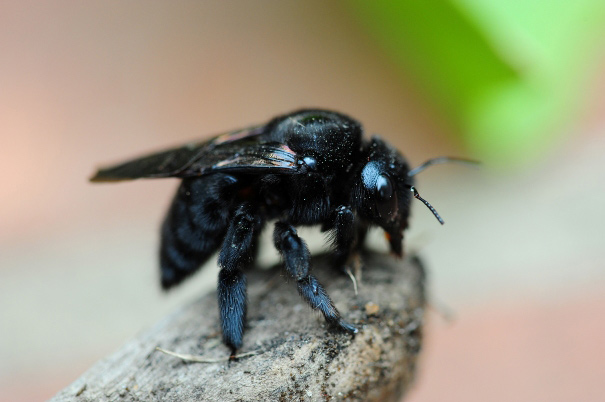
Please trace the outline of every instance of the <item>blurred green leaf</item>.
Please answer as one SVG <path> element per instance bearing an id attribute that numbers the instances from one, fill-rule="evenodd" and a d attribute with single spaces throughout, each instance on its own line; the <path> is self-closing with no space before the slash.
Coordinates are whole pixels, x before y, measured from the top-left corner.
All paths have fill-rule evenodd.
<path id="1" fill-rule="evenodd" d="M 483 160 L 501 164 L 515 163 L 540 155 L 563 132 L 580 106 L 589 75 L 596 59 L 595 50 L 602 41 L 605 24 L 605 0 L 550 1 L 530 0 L 408 0 L 398 1 L 378 0 L 372 1 L 354 0 L 346 3 L 352 5 L 355 13 L 400 65 L 413 74 L 419 84 L 456 125 L 469 148 Z"/>

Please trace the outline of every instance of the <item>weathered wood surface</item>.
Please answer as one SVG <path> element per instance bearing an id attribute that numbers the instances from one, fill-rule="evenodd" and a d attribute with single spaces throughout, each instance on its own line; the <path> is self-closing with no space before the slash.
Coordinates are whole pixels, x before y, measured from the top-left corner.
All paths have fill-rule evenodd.
<path id="1" fill-rule="evenodd" d="M 344 317 L 360 329 L 355 337 L 330 330 L 321 316 L 310 309 L 298 295 L 293 281 L 285 282 L 283 269 L 253 270 L 248 273 L 249 306 L 247 327 L 241 352 L 258 351 L 257 355 L 215 363 L 190 363 L 157 351 L 156 347 L 186 354 L 200 355 L 209 358 L 225 358 L 230 352 L 221 342 L 216 294 L 211 293 L 171 314 L 112 355 L 97 363 L 72 384 L 55 396 L 54 401 L 138 401 L 161 400 L 179 401 L 192 400 L 226 401 L 273 400 L 398 400 L 411 385 L 420 348 L 425 301 L 424 288 L 424 272 L 417 260 L 396 260 L 389 255 L 369 254 L 364 256 L 363 277 L 356 297 L 352 282 L 348 277 L 329 268 L 325 256 L 314 259 L 313 270 L 326 287 Z"/>

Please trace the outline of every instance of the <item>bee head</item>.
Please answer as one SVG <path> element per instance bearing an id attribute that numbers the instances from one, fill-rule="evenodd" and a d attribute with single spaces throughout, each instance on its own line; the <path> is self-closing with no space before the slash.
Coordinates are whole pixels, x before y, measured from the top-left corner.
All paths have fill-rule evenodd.
<path id="1" fill-rule="evenodd" d="M 413 175 L 409 175 L 410 169 L 404 157 L 394 148 L 377 137 L 372 137 L 367 150 L 367 161 L 361 170 L 356 193 L 358 213 L 364 218 L 384 229 L 392 251 L 398 255 L 402 254 L 403 229 L 407 229 L 410 206 L 412 197 L 419 199 L 430 209 L 438 220 L 443 223 L 442 219 L 430 204 L 425 200 L 421 198 L 414 186 Z"/>

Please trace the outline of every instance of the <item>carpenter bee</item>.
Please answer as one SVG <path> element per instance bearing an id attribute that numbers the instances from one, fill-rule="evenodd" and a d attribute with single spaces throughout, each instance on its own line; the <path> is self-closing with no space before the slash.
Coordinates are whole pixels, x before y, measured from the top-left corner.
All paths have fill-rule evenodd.
<path id="1" fill-rule="evenodd" d="M 161 228 L 160 262 L 162 288 L 168 289 L 177 285 L 196 271 L 215 251 L 219 250 L 218 302 L 224 342 L 234 353 L 241 346 L 247 307 L 245 269 L 252 265 L 260 232 L 268 221 L 274 221 L 273 242 L 284 261 L 285 270 L 295 280 L 299 294 L 314 309 L 320 311 L 331 326 L 353 334 L 358 330 L 343 319 L 323 287 L 311 272 L 309 251 L 305 242 L 297 234 L 296 226 L 321 225 L 321 231 L 329 233 L 332 244 L 333 265 L 343 270 L 361 247 L 369 227 L 378 226 L 384 230 L 391 250 L 397 257 L 402 255 L 403 231 L 407 228 L 411 199 L 415 197 L 424 203 L 439 221 L 444 223 L 436 210 L 420 196 L 414 185 L 414 175 L 430 165 L 455 160 L 451 158 L 431 159 L 415 169 L 410 169 L 405 159 L 398 151 L 378 137 L 363 139 L 361 123 L 343 114 L 325 110 L 300 110 L 273 119 L 267 123 L 219 135 L 209 140 L 190 144 L 129 161 L 119 165 L 99 170 L 90 181 L 97 182 L 152 178 L 179 177 L 182 181 Z"/>

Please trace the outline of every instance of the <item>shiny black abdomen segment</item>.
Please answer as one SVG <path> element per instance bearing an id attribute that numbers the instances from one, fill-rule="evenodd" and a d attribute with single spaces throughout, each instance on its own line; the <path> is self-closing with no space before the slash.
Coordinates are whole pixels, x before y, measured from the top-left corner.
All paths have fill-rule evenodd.
<path id="1" fill-rule="evenodd" d="M 161 267 L 161 284 L 164 289 L 168 289 L 180 283 L 198 269 L 221 245 L 229 223 L 231 202 L 227 195 L 231 192 L 236 182 L 235 177 L 224 174 L 215 174 L 207 176 L 183 179 L 166 217 L 161 229 L 160 263 Z"/>

